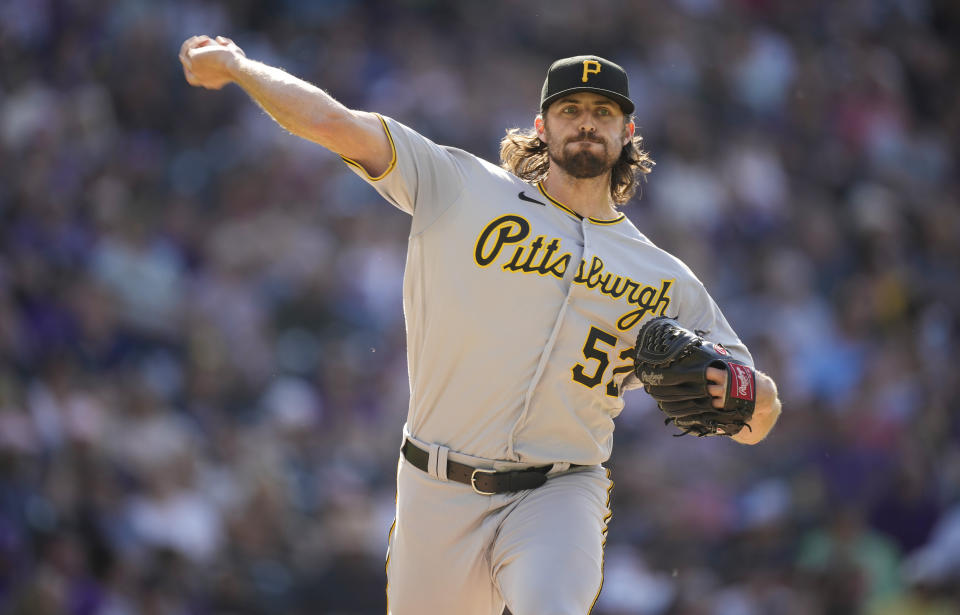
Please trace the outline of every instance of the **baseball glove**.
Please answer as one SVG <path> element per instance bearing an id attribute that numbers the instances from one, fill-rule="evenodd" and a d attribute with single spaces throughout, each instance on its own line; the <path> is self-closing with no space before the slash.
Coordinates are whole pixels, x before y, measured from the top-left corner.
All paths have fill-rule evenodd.
<path id="1" fill-rule="evenodd" d="M 657 402 L 659 407 L 667 416 L 665 423 L 672 423 L 684 431 L 680 435 L 692 434 L 698 436 L 735 435 L 744 427 L 753 415 L 756 393 L 756 380 L 753 368 L 732 360 L 724 346 L 706 340 L 681 326 L 676 320 L 665 317 L 657 317 L 644 324 L 637 338 L 635 372 L 645 389 Z M 715 408 L 707 387 L 711 384 L 706 375 L 708 366 L 725 369 L 729 375 L 723 407 Z"/>

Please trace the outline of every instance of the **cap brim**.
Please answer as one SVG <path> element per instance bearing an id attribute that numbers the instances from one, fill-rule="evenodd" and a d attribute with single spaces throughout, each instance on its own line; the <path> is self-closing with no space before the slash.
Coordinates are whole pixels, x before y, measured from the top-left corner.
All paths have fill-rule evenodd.
<path id="1" fill-rule="evenodd" d="M 628 98 L 614 91 L 590 87 L 577 87 L 561 91 L 550 96 L 543 101 L 541 107 L 541 112 L 545 111 L 552 103 L 561 98 L 568 95 L 580 92 L 591 92 L 605 96 L 618 103 L 624 113 L 629 115 L 634 112 L 635 107 L 633 102 Z"/>

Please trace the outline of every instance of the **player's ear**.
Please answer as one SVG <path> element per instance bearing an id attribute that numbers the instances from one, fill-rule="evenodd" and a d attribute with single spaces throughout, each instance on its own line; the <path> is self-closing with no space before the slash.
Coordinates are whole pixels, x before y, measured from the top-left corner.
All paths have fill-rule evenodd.
<path id="1" fill-rule="evenodd" d="M 541 141 L 546 142 L 545 135 L 545 123 L 542 115 L 537 115 L 534 122 L 535 129 L 538 137 Z"/>
<path id="2" fill-rule="evenodd" d="M 633 139 L 635 132 L 635 123 L 632 121 L 628 121 L 625 127 L 625 138 L 623 144 L 625 147 Z"/>

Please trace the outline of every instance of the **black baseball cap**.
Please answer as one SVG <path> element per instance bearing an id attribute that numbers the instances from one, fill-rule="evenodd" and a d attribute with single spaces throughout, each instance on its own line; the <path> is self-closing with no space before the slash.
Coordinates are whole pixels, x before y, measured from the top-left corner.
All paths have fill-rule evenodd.
<path id="1" fill-rule="evenodd" d="M 634 104 L 629 97 L 628 78 L 623 68 L 610 61 L 595 55 L 581 55 L 557 60 L 550 66 L 542 89 L 540 109 L 541 113 L 545 112 L 549 105 L 560 97 L 578 92 L 592 92 L 606 96 L 617 102 L 626 115 L 634 111 Z"/>

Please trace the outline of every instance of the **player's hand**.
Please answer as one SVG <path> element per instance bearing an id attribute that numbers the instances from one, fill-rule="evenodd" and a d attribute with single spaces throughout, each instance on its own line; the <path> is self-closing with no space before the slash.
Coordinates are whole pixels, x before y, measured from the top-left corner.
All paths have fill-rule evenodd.
<path id="1" fill-rule="evenodd" d="M 707 390 L 712 398 L 712 404 L 714 408 L 722 408 L 724 403 L 728 378 L 728 371 L 712 367 L 708 367 L 706 371 L 706 379 L 712 383 L 708 385 Z"/>
<path id="2" fill-rule="evenodd" d="M 182 64 L 187 82 L 194 86 L 217 90 L 233 81 L 232 70 L 241 58 L 245 57 L 245 53 L 231 40 L 225 37 L 218 36 L 214 39 L 204 35 L 192 37 L 186 40 L 181 47 L 179 58 Z"/>

